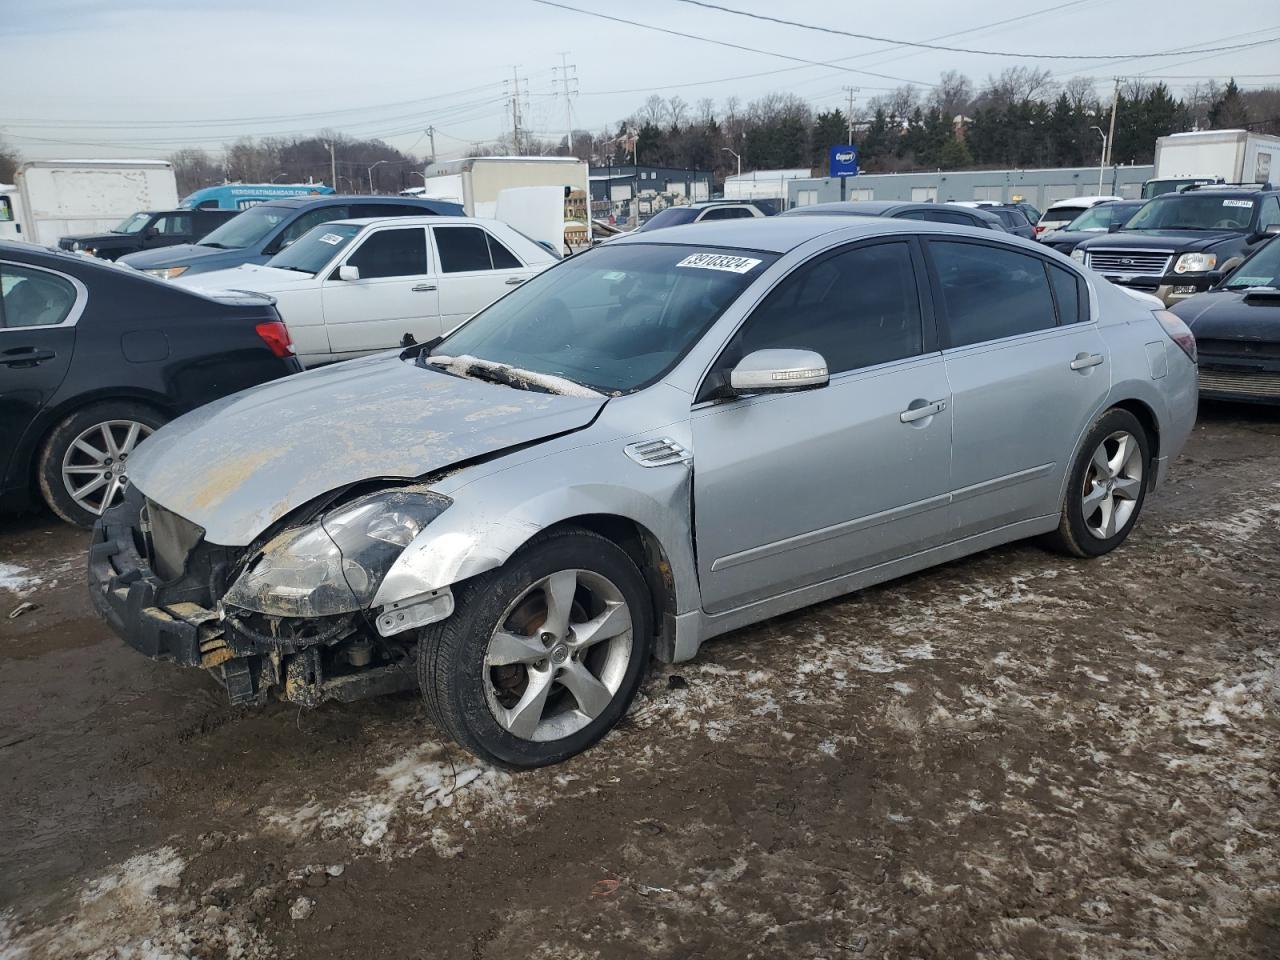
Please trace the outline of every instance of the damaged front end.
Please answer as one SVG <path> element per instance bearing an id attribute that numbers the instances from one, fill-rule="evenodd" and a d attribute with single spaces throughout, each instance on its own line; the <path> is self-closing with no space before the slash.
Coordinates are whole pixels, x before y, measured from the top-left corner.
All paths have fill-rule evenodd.
<path id="1" fill-rule="evenodd" d="M 447 587 L 372 614 L 370 604 L 384 576 L 409 542 L 452 503 L 447 497 L 417 488 L 384 491 L 325 510 L 316 507 L 303 521 L 248 547 L 225 547 L 205 542 L 203 530 L 132 489 L 121 505 L 107 512 L 95 528 L 89 563 L 90 590 L 95 608 L 130 645 L 149 657 L 206 669 L 226 687 L 232 704 L 260 704 L 272 695 L 310 706 L 330 698 L 348 701 L 414 687 L 417 627 L 448 617 L 454 605 Z"/>

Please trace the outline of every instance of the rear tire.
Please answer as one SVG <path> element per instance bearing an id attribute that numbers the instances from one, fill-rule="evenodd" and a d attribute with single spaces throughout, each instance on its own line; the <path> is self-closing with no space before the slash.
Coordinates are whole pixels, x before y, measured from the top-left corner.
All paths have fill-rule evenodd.
<path id="1" fill-rule="evenodd" d="M 120 502 L 128 482 L 127 461 L 136 446 L 165 422 L 166 418 L 152 407 L 130 401 L 108 401 L 90 405 L 69 415 L 53 429 L 42 445 L 37 460 L 37 480 L 44 501 L 57 516 L 69 523 L 89 527 L 108 508 Z"/>
<path id="2" fill-rule="evenodd" d="M 1150 481 L 1150 442 L 1145 429 L 1134 415 L 1123 409 L 1113 408 L 1102 415 L 1087 432 L 1068 477 L 1058 529 L 1046 537 L 1046 545 L 1060 552 L 1079 557 L 1096 557 L 1108 553 L 1124 542 L 1138 520 Z"/>
<path id="3" fill-rule="evenodd" d="M 428 714 L 439 730 L 485 761 L 519 770 L 560 762 L 596 744 L 622 719 L 645 673 L 653 642 L 652 602 L 644 578 L 632 559 L 614 543 L 587 530 L 568 529 L 550 534 L 522 549 L 501 567 L 478 576 L 455 589 L 455 614 L 425 629 L 418 650 L 419 683 Z"/>

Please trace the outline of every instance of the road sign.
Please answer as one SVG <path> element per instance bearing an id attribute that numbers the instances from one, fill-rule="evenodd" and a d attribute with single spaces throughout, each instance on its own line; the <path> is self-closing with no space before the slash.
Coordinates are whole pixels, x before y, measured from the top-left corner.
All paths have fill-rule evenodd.
<path id="1" fill-rule="evenodd" d="M 859 174 L 857 146 L 845 145 L 837 145 L 829 148 L 829 162 L 830 176 L 834 177 L 841 176 L 853 176 Z"/>

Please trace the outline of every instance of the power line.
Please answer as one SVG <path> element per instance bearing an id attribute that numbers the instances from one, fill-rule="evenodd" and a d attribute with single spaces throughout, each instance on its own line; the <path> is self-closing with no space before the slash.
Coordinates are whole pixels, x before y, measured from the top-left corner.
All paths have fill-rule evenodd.
<path id="1" fill-rule="evenodd" d="M 930 83 L 844 66 L 836 61 L 819 61 L 757 48 L 632 20 L 549 0 L 531 0 L 535 3 L 593 17 L 683 38 L 701 41 L 741 51 L 780 58 L 807 65 L 831 68 L 872 76 L 901 83 L 927 87 L 937 86 Z"/>
<path id="2" fill-rule="evenodd" d="M 937 44 L 925 41 L 913 41 L 890 38 L 820 26 L 733 8 L 703 0 L 675 0 L 678 2 L 752 19 L 834 35 L 932 50 L 1012 58 L 1054 60 L 1113 60 L 1176 56 L 1177 54 L 1168 51 L 1142 54 L 1108 54 L 1096 55 L 1074 54 L 1041 54 L 1012 51 L 994 51 Z M 1257 46 L 1270 41 L 1259 41 L 1229 46 L 1188 50 L 1183 53 L 1201 53 L 1224 52 Z M 533 0 L 550 5 L 548 0 Z"/>

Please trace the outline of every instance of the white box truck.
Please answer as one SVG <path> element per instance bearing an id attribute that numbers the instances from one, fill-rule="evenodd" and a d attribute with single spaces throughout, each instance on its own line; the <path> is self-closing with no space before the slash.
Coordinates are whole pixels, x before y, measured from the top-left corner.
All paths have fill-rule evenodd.
<path id="1" fill-rule="evenodd" d="M 590 198 L 589 164 L 574 157 L 497 156 L 493 157 L 475 157 L 430 164 L 426 170 L 421 196 L 461 203 L 467 215 L 484 218 L 497 218 L 511 223 L 527 235 L 565 254 L 571 248 L 567 234 L 573 229 L 566 221 L 566 202 L 574 191 L 582 198 Z M 589 205 L 583 204 L 583 227 L 589 231 L 585 216 Z M 550 190 L 526 190 L 526 188 L 553 188 L 559 192 L 553 195 Z M 499 201 L 505 191 L 513 191 L 500 206 Z"/>
<path id="2" fill-rule="evenodd" d="M 1154 177 L 1144 183 L 1141 196 L 1147 198 L 1174 191 L 1184 186 L 1196 183 L 1222 182 L 1231 183 L 1265 183 L 1280 175 L 1280 137 L 1253 133 L 1246 130 L 1213 130 L 1173 134 L 1159 138 L 1156 143 Z"/>
<path id="3" fill-rule="evenodd" d="M 177 209 L 178 199 L 175 175 L 171 163 L 158 160 L 51 160 L 25 162 L 17 171 L 13 193 L 0 194 L 0 207 L 8 206 L 11 219 L 5 222 L 0 211 L 0 234 L 53 247 L 63 235 L 106 232 L 133 213 L 143 210 Z"/>

